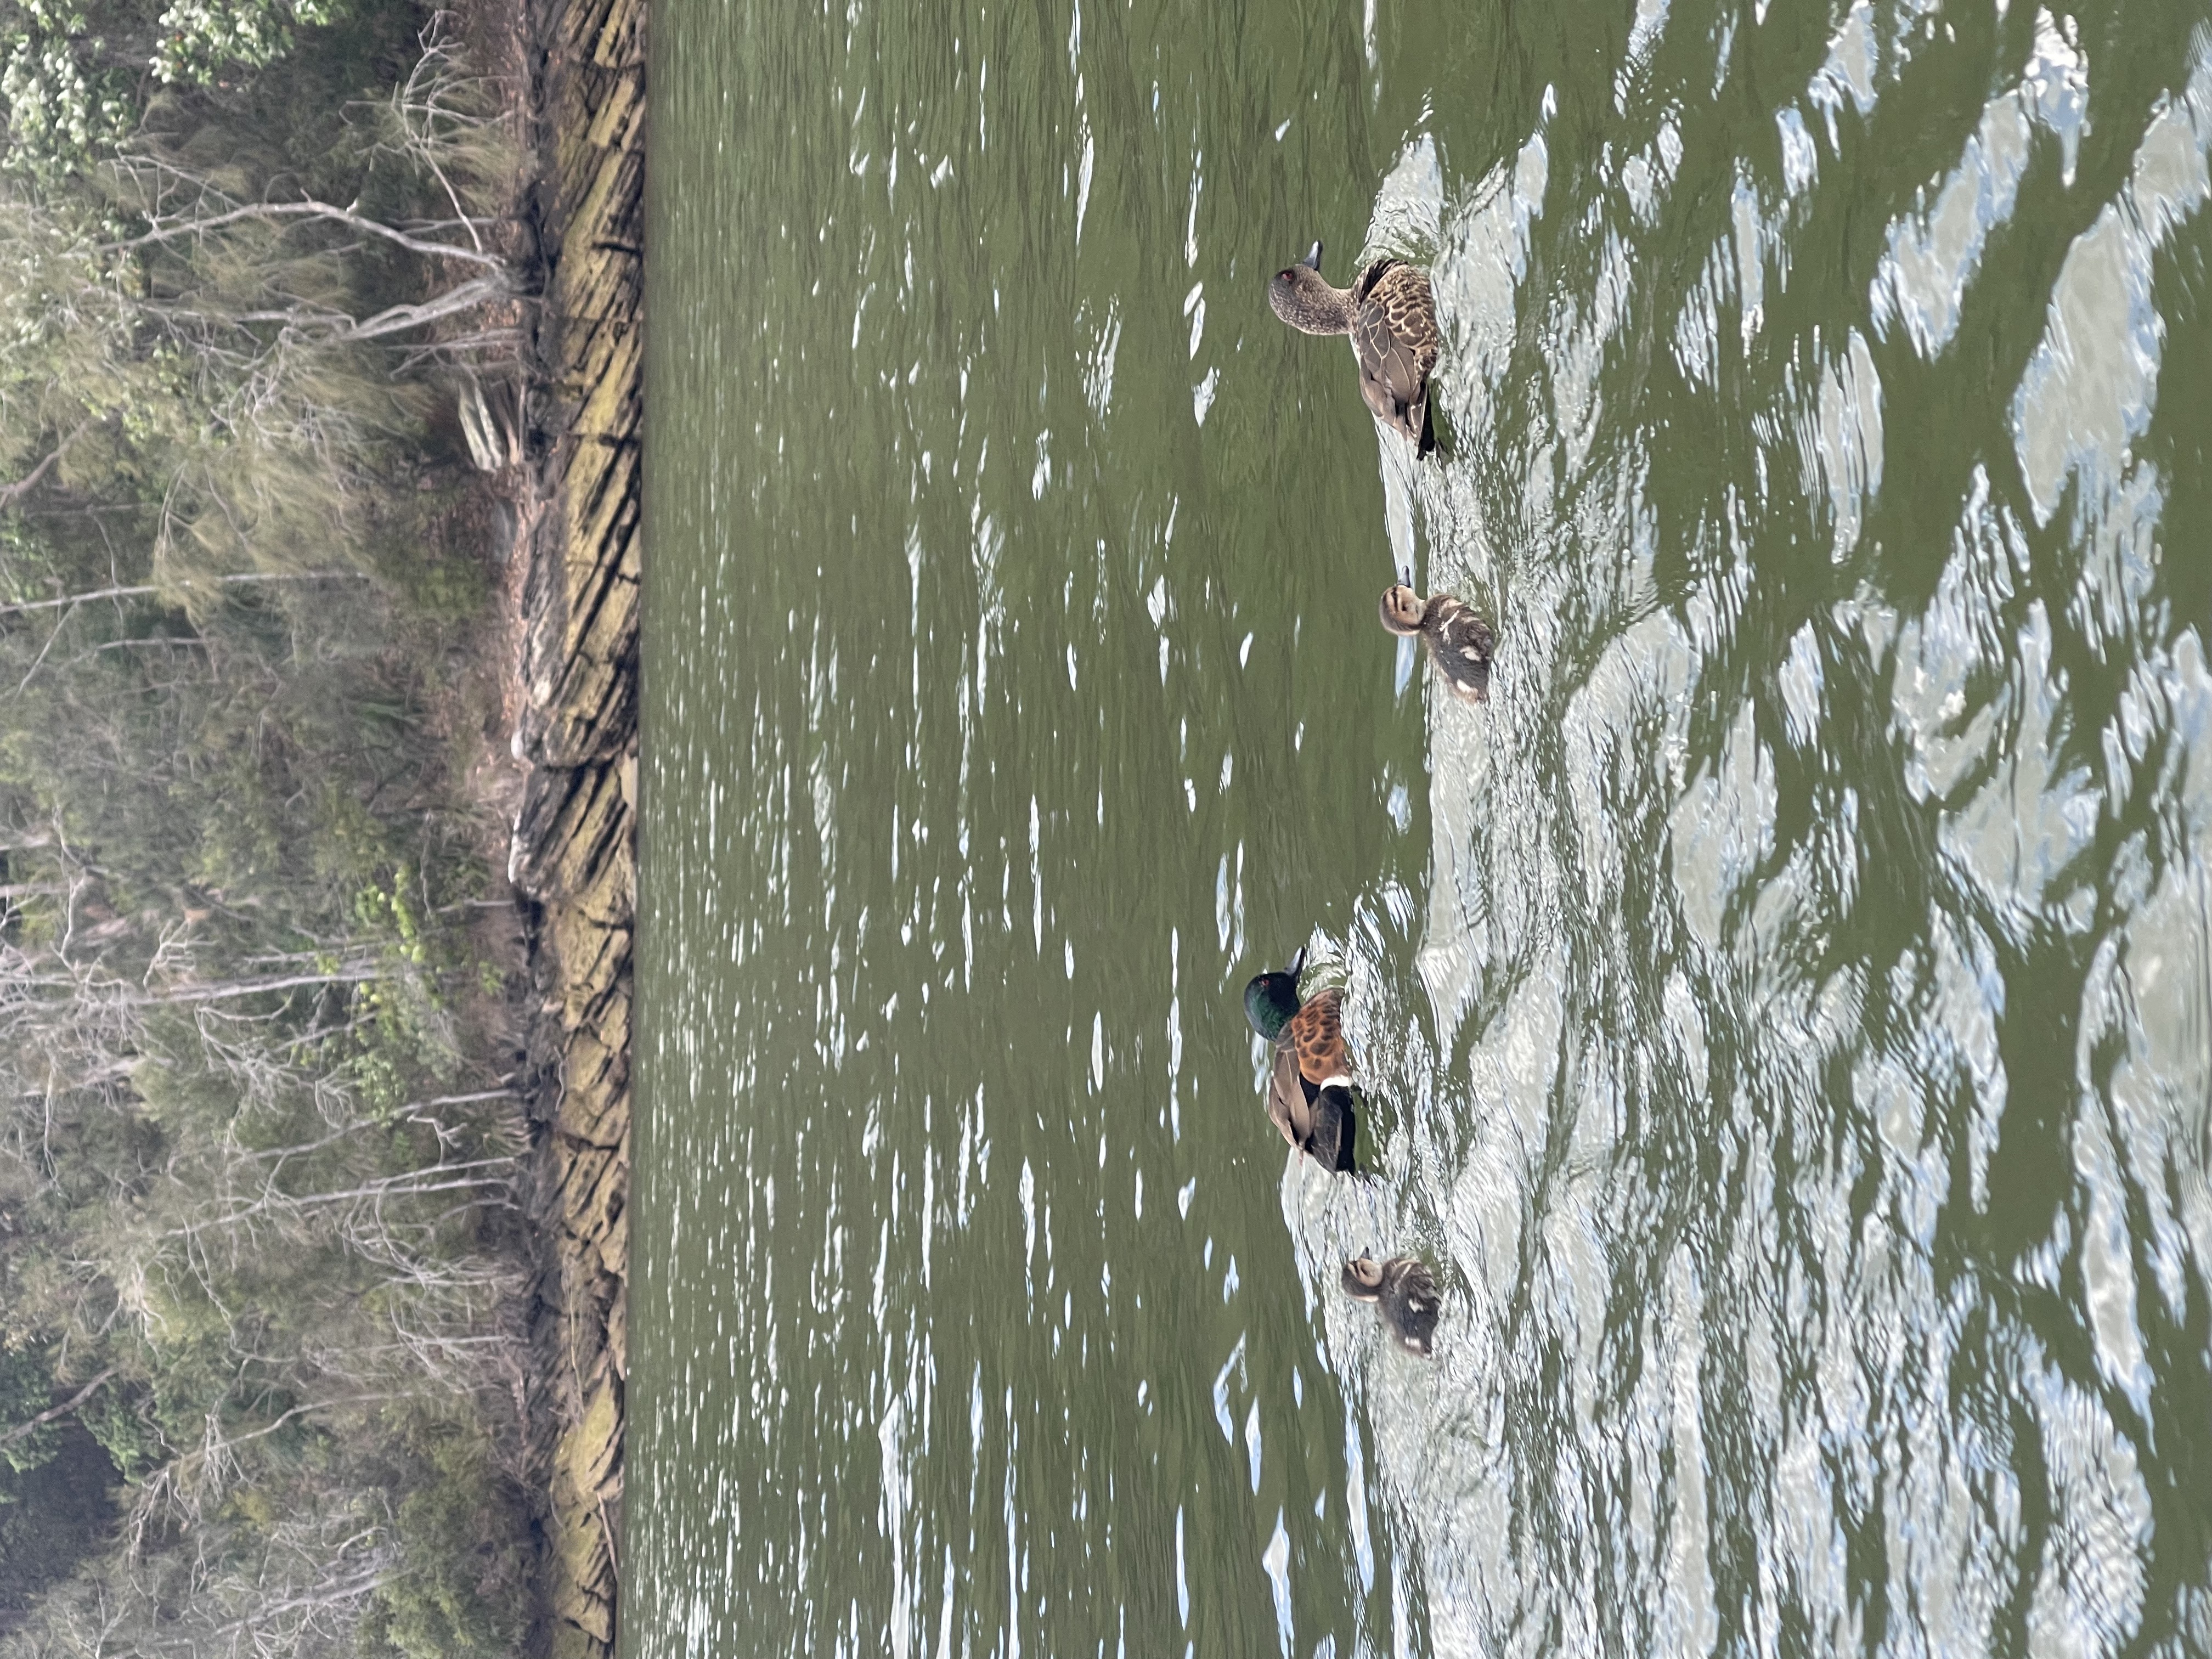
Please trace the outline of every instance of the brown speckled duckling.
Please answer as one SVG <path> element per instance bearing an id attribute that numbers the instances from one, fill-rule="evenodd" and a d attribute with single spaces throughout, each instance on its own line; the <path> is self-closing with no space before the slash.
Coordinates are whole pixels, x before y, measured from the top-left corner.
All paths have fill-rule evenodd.
<path id="1" fill-rule="evenodd" d="M 1441 1298 L 1433 1274 L 1425 1263 L 1412 1256 L 1397 1256 L 1379 1263 L 1364 1255 L 1346 1261 L 1342 1275 L 1343 1290 L 1354 1300 L 1376 1303 L 1394 1338 L 1409 1352 L 1425 1358 L 1432 1354 L 1431 1339 L 1439 1318 Z"/>
<path id="2" fill-rule="evenodd" d="M 1358 362 L 1362 397 L 1376 417 L 1417 445 L 1417 455 L 1425 456 L 1436 447 L 1429 411 L 1429 378 L 1439 356 L 1440 339 L 1432 289 L 1426 271 L 1386 256 L 1367 264 L 1349 290 L 1333 288 L 1319 274 L 1322 245 L 1317 240 L 1306 259 L 1276 273 L 1270 283 L 1269 303 L 1280 319 L 1302 331 L 1321 335 L 1350 334 Z"/>
<path id="3" fill-rule="evenodd" d="M 1380 604 L 1381 623 L 1394 635 L 1422 638 L 1436 666 L 1454 695 L 1471 702 L 1486 702 L 1495 638 L 1493 629 L 1463 601 L 1444 594 L 1425 599 L 1402 582 L 1385 590 Z"/>

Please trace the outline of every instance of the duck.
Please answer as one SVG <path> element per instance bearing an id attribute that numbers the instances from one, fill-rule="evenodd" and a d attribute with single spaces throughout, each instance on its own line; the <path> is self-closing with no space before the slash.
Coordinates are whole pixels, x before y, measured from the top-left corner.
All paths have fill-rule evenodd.
<path id="1" fill-rule="evenodd" d="M 1382 1318 L 1396 1341 L 1412 1353 L 1425 1358 L 1432 1354 L 1432 1339 L 1439 1317 L 1442 1299 L 1433 1274 L 1425 1262 L 1411 1255 L 1396 1256 L 1378 1263 L 1364 1255 L 1346 1261 L 1341 1275 L 1344 1291 L 1354 1300 L 1377 1304 Z"/>
<path id="2" fill-rule="evenodd" d="M 1248 982 L 1243 998 L 1248 1023 L 1274 1051 L 1266 1099 L 1268 1115 L 1288 1143 L 1334 1173 L 1355 1170 L 1357 1116 L 1349 1058 L 1342 1031 L 1341 990 L 1329 987 L 1302 1000 L 1297 984 L 1307 955 L 1301 947 L 1285 970 L 1263 972 Z"/>
<path id="3" fill-rule="evenodd" d="M 1438 672 L 1454 695 L 1468 702 L 1486 702 L 1495 639 L 1493 628 L 1462 600 L 1448 595 L 1423 599 L 1407 582 L 1400 582 L 1384 590 L 1379 606 L 1382 624 L 1394 635 L 1422 638 Z"/>
<path id="4" fill-rule="evenodd" d="M 1358 367 L 1362 397 L 1377 418 L 1415 444 L 1418 457 L 1425 457 L 1437 447 L 1429 407 L 1429 379 L 1439 356 L 1440 337 L 1431 279 L 1425 270 L 1386 255 L 1366 264 L 1350 289 L 1334 289 L 1320 274 L 1323 243 L 1316 240 L 1306 258 L 1276 273 L 1269 285 L 1269 302 L 1279 319 L 1310 335 L 1351 335 Z"/>

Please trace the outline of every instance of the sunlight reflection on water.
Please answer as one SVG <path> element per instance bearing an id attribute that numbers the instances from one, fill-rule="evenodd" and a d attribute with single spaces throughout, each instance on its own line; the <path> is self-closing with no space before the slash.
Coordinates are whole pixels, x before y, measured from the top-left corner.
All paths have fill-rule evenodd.
<path id="1" fill-rule="evenodd" d="M 2110 17 L 1880 4 L 1698 13 L 1675 0 L 1588 21 L 1602 72 L 1508 20 L 1437 36 L 1391 9 L 1249 20 L 1249 42 L 1162 10 L 1023 21 L 852 8 L 843 22 L 678 11 L 660 25 L 656 367 L 638 1364 L 626 1644 L 634 1653 L 2119 1652 L 2212 1648 L 2212 1514 L 2204 1498 L 2212 1034 L 2212 690 L 2201 635 L 2206 581 L 2163 555 L 2205 510 L 2201 413 L 2212 35 L 2148 6 Z M 1342 346 L 1287 337 L 1254 293 L 1318 232 L 1339 281 L 1366 246 L 1434 262 L 1447 456 L 1427 465 L 1358 412 Z M 1303 944 L 1338 983 L 1369 1100 L 1361 1178 L 1329 1178 L 1272 1135 L 1237 988 Z M 1402 568 L 1498 621 L 1492 702 L 1463 707 L 1374 628 L 1375 594 Z M 1345 1255 L 1413 1250 L 1437 1265 L 1447 1300 L 1432 1363 L 1408 1358 L 1338 1286 Z M 760 106 L 761 167 L 696 161 L 733 81 Z M 744 215 L 787 231 L 737 275 L 720 238 Z"/>
<path id="2" fill-rule="evenodd" d="M 1932 603 L 1905 615 L 1869 585 L 1801 623 L 1764 684 L 1729 661 L 1754 581 L 1742 547 L 1794 471 L 1844 564 L 1883 482 L 1882 388 L 1872 344 L 1897 325 L 1927 360 L 1950 343 L 1990 231 L 2013 211 L 2032 118 L 2058 134 L 2070 184 L 2087 94 L 2083 63 L 2044 15 L 2020 83 L 1996 96 L 1931 210 L 1894 221 L 1864 330 L 1814 327 L 1789 352 L 1753 466 L 1690 562 L 1711 573 L 1650 615 L 1650 458 L 1629 422 L 1592 407 L 1622 306 L 1612 252 L 1664 207 L 1661 168 L 1641 167 L 1620 210 L 1594 204 L 1576 234 L 1597 251 L 1595 295 L 1556 301 L 1534 364 L 1506 348 L 1532 297 L 1498 288 L 1543 201 L 1528 151 L 1442 211 L 1440 288 L 1474 383 L 1452 383 L 1455 426 L 1487 429 L 1550 547 L 1459 542 L 1485 515 L 1482 479 L 1455 468 L 1430 509 L 1443 585 L 1497 594 L 1506 615 L 1601 613 L 1598 628 L 1509 627 L 1498 703 L 1481 718 L 1432 704 L 1432 881 L 1419 961 L 1438 1052 L 1390 1030 L 1387 999 L 1359 997 L 1361 1054 L 1395 1054 L 1389 1085 L 1413 1145 L 1395 1214 L 1308 1213 L 1300 1261 L 1313 1276 L 1375 1237 L 1431 1238 L 1466 1280 L 1437 1388 L 1372 1347 L 1356 1309 L 1328 1308 L 1334 1362 L 1366 1388 L 1383 1480 L 1419 1543 L 1435 1638 L 1451 1650 L 1711 1650 L 1723 1620 L 1761 1651 L 1794 1625 L 1821 1649 L 1865 1644 L 1870 1571 L 1933 1650 L 2116 1644 L 2145 1628 L 2154 1505 L 2136 1435 L 2172 1431 L 2202 1399 L 2201 1364 L 2163 1377 L 2147 1358 L 2142 1279 L 2159 1282 L 2163 1320 L 2187 1327 L 2212 1244 L 2203 1170 L 2208 972 L 2203 868 L 2212 763 L 2198 635 L 2160 648 L 2142 609 L 2158 583 L 2159 472 L 2130 452 L 2151 421 L 2163 331 L 2150 296 L 2158 251 L 2204 201 L 2210 64 L 2154 111 L 2121 191 L 2069 249 L 2052 289 L 2047 328 L 2009 402 L 2027 501 L 1975 465 Z M 1738 331 L 1748 356 L 1763 304 L 1788 298 L 1790 210 L 1739 181 L 1732 249 L 1717 243 L 1674 337 L 1686 378 L 1711 388 Z M 2074 721 L 2020 506 L 2043 526 L 2071 483 L 2080 585 L 2056 605 L 2089 641 L 2136 658 L 2095 768 L 2063 758 Z M 2020 1089 L 2070 1125 L 2075 1188 L 2008 1221 L 2014 1254 L 1984 1249 L 1976 1213 L 2015 1202 L 1992 1179 Z M 1907 848 L 1869 843 L 1904 802 L 1936 806 L 1923 921 L 1880 951 L 1850 945 L 1859 898 Z M 2006 1036 L 2017 976 L 2046 967 L 2051 934 L 2075 939 L 2072 1081 L 2013 1073 L 2037 1045 Z M 1806 97 L 1814 113 L 1875 100 L 1863 5 L 1849 15 Z M 1711 1143 L 1694 1192 L 1644 1188 L 1679 1117 Z M 1821 757 L 1850 753 L 1871 720 L 1894 733 L 1895 765 L 1839 785 Z M 2106 875 L 2082 867 L 2105 824 L 2148 820 Z M 1560 450 L 1603 456 L 1577 499 L 1552 498 Z M 2094 1378 L 2061 1359 L 2068 1301 L 2095 1355 Z M 1414 145 L 1382 193 L 1434 185 L 1432 153 Z M 1512 422 L 1477 403 L 1534 365 Z M 2154 1033 L 2134 1000 L 2138 976 L 2170 1009 Z M 2187 1597 L 2153 1623 L 2199 1628 L 2204 1603 Z M 2129 1101 L 2099 1053 L 2128 1052 Z M 1701 763 L 1698 726 L 1725 740 Z M 2165 764 L 2138 770 L 2157 732 Z"/>

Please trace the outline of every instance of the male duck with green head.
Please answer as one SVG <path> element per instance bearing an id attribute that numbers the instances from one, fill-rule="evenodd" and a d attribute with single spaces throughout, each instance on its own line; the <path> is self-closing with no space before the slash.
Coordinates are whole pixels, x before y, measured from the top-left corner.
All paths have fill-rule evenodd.
<path id="1" fill-rule="evenodd" d="M 1357 1124 L 1349 1058 L 1342 1032 L 1340 990 L 1328 987 L 1302 1000 L 1297 982 L 1307 954 L 1302 947 L 1285 970 L 1264 972 L 1249 981 L 1243 1000 L 1249 1024 L 1273 1049 L 1267 1101 L 1267 1114 L 1288 1143 L 1335 1172 L 1353 1170 Z"/>

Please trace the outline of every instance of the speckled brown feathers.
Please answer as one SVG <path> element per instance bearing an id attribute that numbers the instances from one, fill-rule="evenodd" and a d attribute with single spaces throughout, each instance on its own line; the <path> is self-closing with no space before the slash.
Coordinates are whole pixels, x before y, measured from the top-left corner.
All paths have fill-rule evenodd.
<path id="1" fill-rule="evenodd" d="M 1337 1118 L 1349 1115 L 1348 1083 L 1352 1068 L 1342 1033 L 1340 991 L 1334 988 L 1320 990 L 1304 1002 L 1277 1039 L 1268 1087 L 1267 1113 L 1287 1142 L 1304 1152 L 1315 1150 L 1317 1128 L 1334 1127 Z M 1349 1167 L 1351 1134 L 1342 1135 L 1342 1159 L 1330 1158 L 1331 1167 Z M 1324 1092 L 1346 1096 L 1343 1103 L 1323 1102 Z"/>
<path id="2" fill-rule="evenodd" d="M 1412 1352 L 1426 1358 L 1432 1352 L 1432 1337 L 1441 1313 L 1441 1297 L 1434 1276 L 1425 1262 L 1411 1255 L 1396 1256 L 1379 1263 L 1364 1255 L 1346 1261 L 1342 1274 L 1342 1287 L 1352 1299 L 1375 1303 L 1396 1342 Z"/>
<path id="3" fill-rule="evenodd" d="M 1418 453 L 1425 454 L 1435 446 L 1428 419 L 1428 381 L 1439 354 L 1440 342 L 1431 282 L 1425 272 L 1388 257 L 1368 265 L 1352 289 L 1355 305 L 1352 333 L 1360 372 L 1362 397 L 1376 416 L 1416 444 Z"/>
<path id="4" fill-rule="evenodd" d="M 1318 1086 L 1350 1075 L 1350 1064 L 1342 1030 L 1341 990 L 1331 987 L 1317 991 L 1305 1000 L 1285 1029 L 1285 1037 L 1295 1048 L 1300 1071 L 1304 1079 Z"/>
<path id="5" fill-rule="evenodd" d="M 1462 600 L 1445 594 L 1425 599 L 1401 583 L 1385 590 L 1380 605 L 1381 621 L 1390 632 L 1401 635 L 1419 635 L 1444 683 L 1455 696 L 1470 702 L 1486 702 L 1495 638 L 1492 627 Z"/>
<path id="6" fill-rule="evenodd" d="M 1276 273 L 1268 289 L 1271 307 L 1284 321 L 1306 333 L 1350 335 L 1354 347 L 1364 400 L 1376 416 L 1416 444 L 1418 453 L 1426 454 L 1435 445 L 1428 404 L 1430 376 L 1439 357 L 1440 338 L 1431 286 L 1426 272 L 1388 256 L 1368 264 L 1351 289 L 1335 289 L 1319 275 L 1322 245 L 1317 242 L 1306 259 Z"/>

